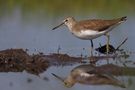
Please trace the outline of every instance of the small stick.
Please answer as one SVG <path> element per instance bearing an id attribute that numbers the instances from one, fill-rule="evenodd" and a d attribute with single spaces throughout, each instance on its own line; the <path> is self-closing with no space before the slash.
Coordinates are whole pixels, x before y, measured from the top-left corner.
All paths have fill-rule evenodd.
<path id="1" fill-rule="evenodd" d="M 128 38 L 127 38 L 115 49 L 117 50 L 126 42 Z"/>

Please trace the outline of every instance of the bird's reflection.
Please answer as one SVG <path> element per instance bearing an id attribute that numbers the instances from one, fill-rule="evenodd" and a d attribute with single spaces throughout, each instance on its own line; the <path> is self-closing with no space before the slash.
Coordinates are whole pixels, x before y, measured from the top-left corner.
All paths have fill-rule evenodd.
<path id="1" fill-rule="evenodd" d="M 53 73 L 51 74 L 63 82 L 66 87 L 71 87 L 77 83 L 89 85 L 106 85 L 104 84 L 108 85 L 112 85 L 117 86 L 124 88 L 125 88 L 125 85 L 120 81 L 110 74 L 111 73 L 103 72 L 104 73 L 98 72 L 97 68 L 99 67 L 96 67 L 90 64 L 86 64 L 88 65 L 80 65 L 72 69 L 70 73 L 65 79 L 60 77 L 57 75 Z"/>

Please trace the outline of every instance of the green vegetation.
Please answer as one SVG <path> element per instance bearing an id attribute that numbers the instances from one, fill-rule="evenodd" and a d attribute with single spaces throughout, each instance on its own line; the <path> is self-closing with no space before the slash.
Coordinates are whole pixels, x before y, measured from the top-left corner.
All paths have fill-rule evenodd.
<path id="1" fill-rule="evenodd" d="M 33 13 L 42 14 L 51 17 L 55 16 L 68 15 L 66 14 L 73 15 L 89 15 L 95 13 L 98 15 L 103 16 L 111 16 L 126 15 L 130 13 L 134 13 L 135 9 L 135 4 L 134 6 L 135 0 L 66 0 L 68 1 L 62 0 L 0 0 L 0 16 L 5 14 L 10 13 L 17 7 L 21 9 L 23 15 L 24 14 L 28 14 Z"/>

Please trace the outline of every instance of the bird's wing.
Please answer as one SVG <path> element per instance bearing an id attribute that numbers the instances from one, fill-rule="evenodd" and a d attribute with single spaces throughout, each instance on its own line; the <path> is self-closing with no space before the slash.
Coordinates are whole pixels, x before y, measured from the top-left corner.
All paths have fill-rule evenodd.
<path id="1" fill-rule="evenodd" d="M 126 17 L 124 17 L 120 18 L 111 20 L 107 20 L 97 19 L 87 20 L 81 21 L 74 26 L 78 26 L 78 28 L 82 29 L 86 28 L 84 29 L 89 29 L 98 31 L 100 31 L 98 32 L 103 31 L 114 25 L 120 23 L 118 22 L 124 21 Z"/>
<path id="2" fill-rule="evenodd" d="M 95 69 L 91 69 L 89 70 L 87 69 L 86 71 L 82 71 L 80 74 L 79 78 L 81 79 L 85 79 L 85 80 L 92 77 L 96 75 Z"/>
<path id="3" fill-rule="evenodd" d="M 85 72 L 90 75 L 89 76 L 95 75 L 101 77 L 107 78 L 111 80 L 116 80 L 112 74 L 108 73 L 101 73 L 96 71 L 96 69 L 95 69 Z"/>
<path id="4" fill-rule="evenodd" d="M 90 74 L 86 72 L 81 73 L 76 79 L 76 80 L 83 82 L 89 80 L 89 78 L 93 77 L 97 74 Z"/>
<path id="5" fill-rule="evenodd" d="M 112 81 L 113 83 L 114 81 L 114 85 L 119 86 L 123 88 L 126 88 L 125 84 L 116 78 L 112 75 L 108 73 L 104 74 L 101 75 L 101 76 L 106 78 Z"/>

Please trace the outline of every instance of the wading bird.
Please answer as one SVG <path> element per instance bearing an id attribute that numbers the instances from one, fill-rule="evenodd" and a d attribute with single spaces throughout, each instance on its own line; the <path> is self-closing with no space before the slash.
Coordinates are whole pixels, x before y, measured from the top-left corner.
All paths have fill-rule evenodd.
<path id="1" fill-rule="evenodd" d="M 112 30 L 112 29 L 120 24 L 125 21 L 126 21 L 126 17 L 127 16 L 115 19 L 108 20 L 96 19 L 86 20 L 78 21 L 73 18 L 74 17 L 69 17 L 64 20 L 63 20 L 61 24 L 53 28 L 52 30 L 54 30 L 59 27 L 65 24 L 68 28 L 71 33 L 78 38 L 85 40 L 90 40 L 91 42 L 91 56 L 93 56 L 93 42 L 92 40 L 103 35 L 106 35 L 108 39 L 107 42 L 107 52 L 109 52 L 109 37 L 108 32 Z"/>

